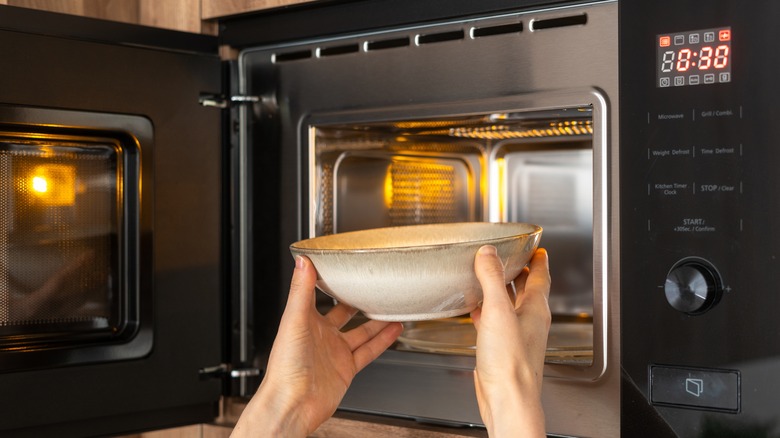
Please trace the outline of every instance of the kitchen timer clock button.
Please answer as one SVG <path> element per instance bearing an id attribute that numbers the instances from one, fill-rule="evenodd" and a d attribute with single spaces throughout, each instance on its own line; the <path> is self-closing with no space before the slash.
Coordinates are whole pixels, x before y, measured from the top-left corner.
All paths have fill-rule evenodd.
<path id="1" fill-rule="evenodd" d="M 720 275 L 715 267 L 709 262 L 700 258 L 686 258 L 676 263 L 668 273 L 664 287 L 666 299 L 673 308 L 681 312 L 691 315 L 703 314 L 719 302 L 723 291 L 723 285 Z"/>

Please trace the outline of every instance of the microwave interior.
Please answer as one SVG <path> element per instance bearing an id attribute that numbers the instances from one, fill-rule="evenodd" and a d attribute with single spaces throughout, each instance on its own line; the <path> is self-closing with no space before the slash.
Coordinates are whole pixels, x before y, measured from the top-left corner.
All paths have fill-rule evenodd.
<path id="1" fill-rule="evenodd" d="M 544 228 L 541 244 L 555 261 L 550 299 L 553 322 L 547 347 L 547 362 L 585 367 L 593 365 L 593 306 L 594 302 L 593 227 L 594 204 L 593 199 L 593 109 L 590 105 L 555 109 L 491 112 L 459 116 L 313 125 L 309 128 L 310 149 L 314 158 L 311 193 L 313 204 L 310 233 L 314 236 L 372 228 L 430 223 L 483 221 L 504 222 L 528 222 L 540 225 Z M 476 332 L 467 315 L 441 320 L 405 323 L 405 330 L 393 348 L 397 350 L 468 356 L 475 355 Z"/>

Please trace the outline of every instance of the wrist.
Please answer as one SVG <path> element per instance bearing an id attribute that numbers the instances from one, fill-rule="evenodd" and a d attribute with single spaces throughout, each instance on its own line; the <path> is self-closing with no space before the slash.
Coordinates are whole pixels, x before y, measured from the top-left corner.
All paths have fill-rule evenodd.
<path id="1" fill-rule="evenodd" d="M 486 384 L 480 380 L 477 372 L 475 370 L 475 383 L 480 412 L 490 437 L 500 438 L 505 437 L 545 437 L 545 420 L 539 391 L 534 387 L 523 385 L 518 382 L 501 384 L 500 387 L 494 384 Z"/>
<path id="2" fill-rule="evenodd" d="M 485 424 L 490 437 L 498 438 L 507 437 L 521 437 L 525 438 L 538 437 L 546 437 L 545 424 L 543 411 L 540 403 L 521 403 L 517 404 L 511 404 L 507 407 L 504 407 L 492 416 L 490 424 Z"/>
<path id="3" fill-rule="evenodd" d="M 506 400 L 502 406 L 498 409 L 491 409 L 491 414 L 486 422 L 486 427 L 490 437 L 498 438 L 507 437 L 529 437 L 546 437 L 544 415 L 540 402 L 536 401 L 514 400 Z"/>
<path id="4" fill-rule="evenodd" d="M 241 415 L 232 433 L 231 438 L 266 436 L 306 437 L 309 432 L 306 428 L 306 423 L 300 417 L 300 411 L 295 404 L 284 400 L 283 391 L 279 391 L 269 387 L 266 381 L 264 381 Z"/>

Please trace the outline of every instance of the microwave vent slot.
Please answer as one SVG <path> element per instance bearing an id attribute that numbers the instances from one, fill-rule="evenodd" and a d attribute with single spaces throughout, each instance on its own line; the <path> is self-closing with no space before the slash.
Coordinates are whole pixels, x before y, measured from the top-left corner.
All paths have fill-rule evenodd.
<path id="1" fill-rule="evenodd" d="M 517 33 L 523 32 L 523 25 L 522 21 L 517 23 L 514 23 L 481 27 L 473 27 L 470 31 L 470 35 L 472 39 Z"/>
<path id="2" fill-rule="evenodd" d="M 374 39 L 368 39 L 329 46 L 315 47 L 271 54 L 271 62 L 277 64 L 296 61 L 308 60 L 313 58 L 318 59 L 363 52 L 371 52 L 415 46 L 461 41 L 468 39 L 472 40 L 503 35 L 516 35 L 524 32 L 525 26 L 523 21 L 508 23 L 477 25 L 463 29 L 449 30 L 436 32 L 434 27 L 428 28 L 429 32 L 424 31 L 420 33 L 401 36 L 391 36 L 387 34 L 377 34 Z M 528 22 L 528 30 L 535 31 L 572 26 L 580 26 L 588 23 L 588 14 L 577 14 L 550 18 L 533 19 Z"/>
<path id="3" fill-rule="evenodd" d="M 415 42 L 417 46 L 421 45 L 460 40 L 464 39 L 464 35 L 465 35 L 463 30 L 455 30 L 457 31 L 442 32 L 438 33 L 424 34 L 419 34 L 415 36 Z"/>
<path id="4" fill-rule="evenodd" d="M 529 24 L 529 30 L 534 31 L 557 28 L 563 27 L 584 25 L 587 24 L 588 17 L 587 14 L 578 14 L 576 15 L 566 16 L 547 19 L 532 19 Z"/>
<path id="5" fill-rule="evenodd" d="M 309 59 L 312 55 L 311 50 L 301 50 L 290 52 L 284 53 L 274 54 L 272 58 L 272 62 L 276 63 L 280 63 L 300 60 Z"/>
<path id="6" fill-rule="evenodd" d="M 372 41 L 366 41 L 364 44 L 364 49 L 366 52 L 397 48 L 406 47 L 410 45 L 410 41 L 409 37 L 402 37 L 400 38 L 396 38 L 380 40 Z"/>
<path id="7" fill-rule="evenodd" d="M 351 44 L 335 46 L 319 48 L 316 49 L 316 57 L 319 58 L 342 55 L 360 52 L 360 48 L 359 44 L 355 43 L 356 44 Z"/>

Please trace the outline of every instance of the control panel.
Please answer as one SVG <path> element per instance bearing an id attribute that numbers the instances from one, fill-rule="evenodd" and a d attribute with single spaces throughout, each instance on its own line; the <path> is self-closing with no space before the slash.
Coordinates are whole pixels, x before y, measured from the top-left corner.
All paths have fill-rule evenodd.
<path id="1" fill-rule="evenodd" d="M 666 276 L 658 278 L 656 286 L 665 296 L 672 308 L 688 315 L 702 315 L 719 303 L 723 295 L 732 292 L 731 279 L 721 273 L 717 265 L 727 260 L 730 244 L 739 240 L 744 231 L 746 219 L 742 208 L 745 191 L 753 188 L 746 186 L 744 180 L 745 154 L 751 153 L 752 144 L 746 143 L 742 135 L 742 122 L 745 110 L 738 102 L 723 101 L 698 93 L 683 93 L 689 99 L 662 102 L 647 114 L 648 131 L 652 133 L 643 152 L 646 179 L 645 185 L 647 204 L 646 233 L 657 249 L 664 249 L 675 254 L 666 259 Z M 694 90 L 681 88 L 664 90 L 669 92 Z"/>
<path id="2" fill-rule="evenodd" d="M 775 224 L 780 213 L 780 133 L 775 126 L 780 110 L 779 58 L 767 56 L 770 42 L 780 40 L 780 31 L 773 19 L 780 10 L 774 0 L 757 0 L 748 8 L 733 0 L 713 0 L 704 8 L 694 1 L 658 0 L 651 2 L 622 2 L 620 111 L 621 289 L 621 364 L 626 375 L 625 394 L 636 388 L 646 403 L 622 405 L 627 412 L 638 406 L 650 406 L 679 437 L 711 436 L 728 429 L 738 436 L 780 434 L 780 412 L 775 408 L 780 387 L 780 332 L 776 331 L 780 294 L 780 235 Z"/>

